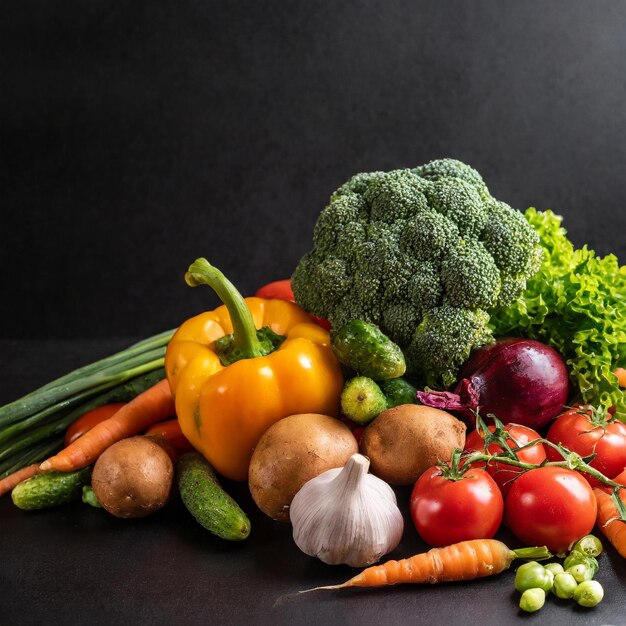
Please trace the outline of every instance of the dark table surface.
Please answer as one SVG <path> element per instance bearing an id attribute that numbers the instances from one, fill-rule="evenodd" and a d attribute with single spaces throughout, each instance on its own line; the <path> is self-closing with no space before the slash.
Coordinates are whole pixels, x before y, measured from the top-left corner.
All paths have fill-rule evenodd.
<path id="1" fill-rule="evenodd" d="M 411 623 L 436 624 L 508 624 L 525 620 L 536 623 L 617 625 L 626 623 L 626 563 L 610 546 L 601 557 L 597 578 L 605 588 L 605 600 L 594 609 L 582 609 L 572 602 L 549 599 L 541 611 L 531 616 L 518 611 L 512 572 L 474 582 L 433 586 L 406 586 L 372 590 L 352 590 L 317 592 L 298 597 L 295 592 L 319 585 L 339 583 L 356 573 L 347 566 L 328 566 L 301 553 L 292 541 L 290 526 L 269 520 L 255 508 L 245 485 L 223 481 L 225 487 L 250 515 L 253 531 L 247 541 L 235 544 L 217 539 L 198 525 L 176 499 L 154 516 L 141 520 L 120 520 L 80 502 L 38 512 L 24 512 L 14 508 L 9 497 L 0 499 L 0 623 L 7 624 L 57 623 L 62 624 L 109 623 L 159 624 L 186 623 L 221 624 L 388 624 Z M 78 366 L 125 346 L 129 340 L 54 341 L 0 340 L 0 403 L 5 403 Z M 406 521 L 403 541 L 389 557 L 401 559 L 425 548 L 408 518 L 408 490 L 396 490 Z M 519 544 L 505 532 L 498 536 L 514 548 Z"/>

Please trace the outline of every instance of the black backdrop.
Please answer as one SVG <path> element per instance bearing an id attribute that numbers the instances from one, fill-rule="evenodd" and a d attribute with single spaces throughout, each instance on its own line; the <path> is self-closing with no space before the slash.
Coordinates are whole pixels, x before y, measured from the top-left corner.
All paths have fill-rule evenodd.
<path id="1" fill-rule="evenodd" d="M 196 256 L 208 256 L 247 294 L 266 281 L 288 276 L 309 243 L 315 217 L 337 185 L 356 171 L 412 166 L 445 155 L 468 161 L 482 173 L 494 195 L 521 209 L 533 205 L 562 213 L 574 241 L 626 257 L 626 106 L 626 3 L 609 0 L 441 1 L 273 1 L 159 0 L 119 3 L 102 0 L 10 0 L 0 4 L 0 196 L 2 242 L 0 246 L 0 337 L 140 336 L 168 328 L 215 301 L 207 290 L 189 290 L 181 280 L 185 268 Z"/>

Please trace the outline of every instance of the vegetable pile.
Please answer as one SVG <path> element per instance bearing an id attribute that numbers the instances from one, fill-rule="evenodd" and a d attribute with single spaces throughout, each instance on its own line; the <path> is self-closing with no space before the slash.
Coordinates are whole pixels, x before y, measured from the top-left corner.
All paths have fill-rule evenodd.
<path id="1" fill-rule="evenodd" d="M 146 517 L 169 505 L 175 494 L 198 524 L 223 541 L 243 541 L 253 534 L 250 518 L 220 484 L 220 477 L 246 482 L 253 502 L 262 514 L 291 528 L 294 543 L 306 554 L 328 563 L 367 568 L 345 582 L 315 589 L 471 580 L 504 572 L 516 559 L 528 561 L 517 569 L 514 582 L 521 611 L 537 612 L 552 595 L 591 609 L 603 599 L 603 588 L 595 578 L 603 545 L 591 532 L 595 526 L 622 557 L 626 557 L 626 333 L 626 271 L 613 256 L 599 258 L 586 248 L 575 250 L 555 214 L 529 209 L 525 215 L 492 197 L 478 172 L 458 161 L 445 158 L 413 169 L 357 174 L 335 192 L 316 223 L 312 250 L 303 256 L 290 280 L 276 281 L 245 299 L 222 273 L 202 257 L 191 264 L 184 278 L 190 286 L 208 285 L 224 304 L 183 322 L 175 332 L 168 331 L 65 376 L 0 409 L 0 495 L 9 491 L 18 509 L 33 510 L 80 500 L 120 520 Z M 406 525 L 397 502 L 402 497 L 409 506 L 411 525 L 431 551 L 376 563 L 398 548 Z M 522 546 L 513 550 L 494 537 L 505 523 Z M 564 562 L 538 563 L 554 556 Z"/>
<path id="2" fill-rule="evenodd" d="M 615 370 L 626 365 L 626 266 L 620 266 L 615 255 L 600 257 L 586 247 L 577 250 L 567 238 L 566 230 L 561 226 L 562 218 L 549 211 L 541 212 L 529 207 L 525 214 L 529 223 L 539 235 L 544 260 L 538 272 L 528 280 L 526 288 L 522 295 L 509 306 L 492 310 L 490 324 L 495 336 L 521 335 L 542 341 L 553 347 L 563 356 L 570 370 L 570 375 L 582 402 L 607 407 L 614 406 L 620 418 L 626 421 L 626 400 L 619 386 Z"/>

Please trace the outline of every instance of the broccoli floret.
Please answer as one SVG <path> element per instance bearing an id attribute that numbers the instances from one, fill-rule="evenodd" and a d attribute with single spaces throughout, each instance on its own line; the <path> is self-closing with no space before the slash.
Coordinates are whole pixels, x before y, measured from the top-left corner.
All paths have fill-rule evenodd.
<path id="1" fill-rule="evenodd" d="M 482 198 L 489 198 L 490 194 L 484 181 L 480 174 L 472 167 L 462 162 L 455 159 L 446 158 L 435 160 L 413 169 L 419 176 L 428 180 L 435 181 L 441 178 L 456 178 L 464 181 L 474 187 L 478 192 Z"/>
<path id="2" fill-rule="evenodd" d="M 490 307 L 511 303 L 523 290 L 527 280 L 540 267 L 541 255 L 538 238 L 521 213 L 491 197 L 481 175 L 469 166 L 453 159 L 441 159 L 413 169 L 357 174 L 337 190 L 319 217 L 314 233 L 313 250 L 303 257 L 292 276 L 292 285 L 297 302 L 313 314 L 327 318 L 337 327 L 355 319 L 361 319 L 374 324 L 412 356 L 408 372 L 433 386 L 449 386 L 472 348 L 492 340 L 487 325 Z"/>
<path id="3" fill-rule="evenodd" d="M 432 386 L 451 386 L 456 381 L 458 369 L 468 358 L 472 348 L 490 343 L 493 339 L 488 327 L 489 315 L 484 311 L 461 308 L 444 305 L 428 312 L 415 331 L 411 341 L 405 351 L 406 366 L 413 372 L 421 374 L 426 383 Z"/>

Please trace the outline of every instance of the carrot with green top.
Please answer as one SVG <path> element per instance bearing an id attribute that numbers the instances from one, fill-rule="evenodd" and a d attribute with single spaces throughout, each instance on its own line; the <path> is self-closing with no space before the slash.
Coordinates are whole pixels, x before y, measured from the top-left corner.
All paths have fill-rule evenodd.
<path id="1" fill-rule="evenodd" d="M 435 548 L 406 559 L 388 561 L 382 564 L 370 567 L 342 584 L 319 587 L 309 590 L 338 589 L 350 587 L 376 587 L 406 583 L 436 583 L 468 580 L 495 575 L 507 569 L 515 559 L 543 560 L 552 556 L 546 547 L 535 547 L 512 550 L 500 541 L 491 539 L 481 539 L 460 542 L 441 548 Z"/>
<path id="2" fill-rule="evenodd" d="M 174 401 L 166 378 L 143 392 L 117 411 L 112 417 L 98 424 L 57 454 L 42 463 L 40 468 L 43 472 L 51 469 L 67 472 L 83 468 L 95 461 L 101 453 L 114 443 L 123 439 L 142 433 L 150 426 L 175 414 Z"/>

